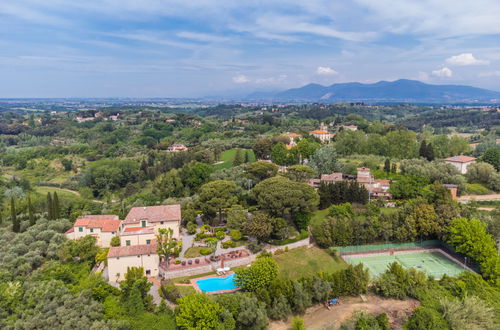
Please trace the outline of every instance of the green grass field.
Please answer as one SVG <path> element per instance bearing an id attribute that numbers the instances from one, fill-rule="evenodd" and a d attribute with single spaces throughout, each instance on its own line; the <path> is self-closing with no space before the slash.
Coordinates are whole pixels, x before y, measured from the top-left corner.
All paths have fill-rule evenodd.
<path id="1" fill-rule="evenodd" d="M 278 264 L 279 268 L 279 276 L 286 279 L 296 279 L 305 276 L 309 276 L 317 274 L 319 272 L 334 272 L 346 268 L 347 264 L 341 259 L 330 255 L 324 250 L 314 247 L 299 247 L 274 256 L 274 258 Z"/>
<path id="2" fill-rule="evenodd" d="M 214 165 L 216 169 L 223 169 L 232 167 L 234 158 L 235 157 L 237 148 L 233 148 L 225 151 L 221 154 L 220 161 L 224 163 L 222 163 Z M 253 163 L 256 159 L 252 149 L 244 149 L 240 148 L 243 162 L 245 158 L 245 153 L 248 152 L 249 154 L 249 161 Z"/>
<path id="3" fill-rule="evenodd" d="M 372 277 L 377 277 L 386 270 L 389 264 L 396 261 L 406 268 L 410 268 L 412 267 L 420 271 L 425 271 L 428 275 L 432 275 L 437 279 L 442 278 L 444 274 L 451 276 L 456 276 L 465 270 L 462 266 L 455 262 L 439 252 L 433 251 L 426 252 L 402 253 L 396 253 L 392 256 L 388 254 L 361 256 L 363 255 L 347 256 L 344 257 L 348 263 L 355 265 L 361 263 L 365 265 L 369 270 Z"/>

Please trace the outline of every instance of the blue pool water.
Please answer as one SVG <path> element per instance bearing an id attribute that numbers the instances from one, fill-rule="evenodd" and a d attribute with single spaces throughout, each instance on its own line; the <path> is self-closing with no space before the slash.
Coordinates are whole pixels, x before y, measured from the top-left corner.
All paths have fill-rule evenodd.
<path id="1" fill-rule="evenodd" d="M 204 279 L 196 281 L 197 284 L 201 291 L 205 292 L 209 292 L 223 290 L 229 290 L 238 288 L 234 281 L 235 274 L 234 273 L 224 278 L 212 278 Z"/>

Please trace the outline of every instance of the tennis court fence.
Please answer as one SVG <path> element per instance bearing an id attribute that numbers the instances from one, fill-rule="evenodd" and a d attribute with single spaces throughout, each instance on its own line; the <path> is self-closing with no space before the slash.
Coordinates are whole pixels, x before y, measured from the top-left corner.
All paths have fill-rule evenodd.
<path id="1" fill-rule="evenodd" d="M 342 257 L 343 256 L 362 254 L 367 253 L 380 253 L 392 251 L 405 251 L 414 250 L 431 249 L 435 248 L 440 249 L 447 253 L 465 265 L 477 272 L 479 271 L 479 264 L 474 260 L 467 256 L 456 251 L 453 246 L 445 242 L 438 240 L 421 240 L 423 241 L 404 243 L 393 243 L 371 244 L 348 246 L 329 247 L 329 251 L 338 251 Z"/>

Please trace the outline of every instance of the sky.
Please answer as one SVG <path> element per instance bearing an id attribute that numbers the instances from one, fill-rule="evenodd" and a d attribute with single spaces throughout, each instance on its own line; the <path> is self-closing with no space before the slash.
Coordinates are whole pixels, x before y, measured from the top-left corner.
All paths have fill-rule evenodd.
<path id="1" fill-rule="evenodd" d="M 254 0 L 0 0 L 0 98 L 43 97 L 201 97 L 215 95 L 245 95 L 255 91 L 277 91 L 312 83 L 327 84 L 356 81 L 367 83 L 383 80 L 412 79 L 434 84 L 464 84 L 500 91 L 500 0 Z"/>

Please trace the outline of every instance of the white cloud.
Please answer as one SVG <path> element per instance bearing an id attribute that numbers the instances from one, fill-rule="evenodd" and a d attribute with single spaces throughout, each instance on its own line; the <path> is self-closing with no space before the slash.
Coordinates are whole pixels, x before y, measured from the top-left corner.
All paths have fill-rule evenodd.
<path id="1" fill-rule="evenodd" d="M 454 72 L 450 69 L 446 67 L 443 67 L 443 68 L 436 70 L 432 71 L 432 75 L 438 77 L 452 77 L 453 73 Z"/>
<path id="2" fill-rule="evenodd" d="M 474 65 L 484 65 L 489 64 L 489 61 L 481 60 L 476 59 L 473 55 L 472 53 L 464 53 L 454 56 L 449 57 L 451 58 L 446 59 L 446 62 L 451 65 L 463 66 Z"/>
<path id="3" fill-rule="evenodd" d="M 490 72 L 484 72 L 479 74 L 479 77 L 500 77 L 500 71 L 494 71 Z"/>
<path id="4" fill-rule="evenodd" d="M 317 66 L 316 73 L 319 75 L 337 75 L 338 73 L 338 72 L 330 67 L 320 66 L 318 68 Z"/>
<path id="5" fill-rule="evenodd" d="M 227 38 L 209 34 L 204 33 L 190 32 L 188 31 L 178 32 L 177 36 L 183 38 L 188 39 L 205 42 L 222 42 L 230 40 Z"/>
<path id="6" fill-rule="evenodd" d="M 232 78 L 233 82 L 238 84 L 242 84 L 250 82 L 250 79 L 246 76 L 241 74 L 236 76 L 235 76 Z"/>

